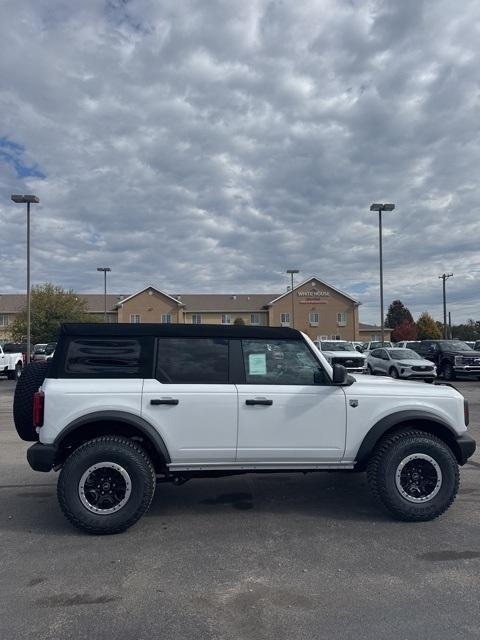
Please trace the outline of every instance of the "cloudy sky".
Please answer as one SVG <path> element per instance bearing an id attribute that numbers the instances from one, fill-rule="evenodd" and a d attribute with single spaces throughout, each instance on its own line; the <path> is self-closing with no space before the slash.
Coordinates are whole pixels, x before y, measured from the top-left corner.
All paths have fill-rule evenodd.
<path id="1" fill-rule="evenodd" d="M 479 179 L 480 4 L 475 0 L 446 0 L 124 0 L 1 0 L 0 5 L 0 293 L 20 291 L 25 287 L 25 211 L 10 201 L 10 193 L 36 193 L 42 201 L 32 212 L 32 271 L 34 283 L 49 281 L 84 292 L 103 291 L 98 265 L 112 266 L 109 288 L 114 293 L 130 293 L 150 283 L 170 293 L 284 291 L 287 283 L 286 268 L 300 268 L 302 279 L 315 275 L 362 300 L 361 321 L 378 321 L 378 215 L 369 212 L 370 202 L 395 202 L 396 212 L 385 215 L 384 240 L 385 301 L 400 297 L 416 315 L 426 309 L 441 319 L 441 273 L 454 272 L 447 289 L 454 322 L 480 317 Z"/>

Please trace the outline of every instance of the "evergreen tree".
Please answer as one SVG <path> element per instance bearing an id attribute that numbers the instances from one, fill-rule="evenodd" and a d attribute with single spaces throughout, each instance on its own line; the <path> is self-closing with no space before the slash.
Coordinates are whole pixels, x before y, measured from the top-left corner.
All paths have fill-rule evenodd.
<path id="1" fill-rule="evenodd" d="M 390 304 L 385 321 L 385 326 L 386 326 L 392 329 L 395 329 L 401 325 L 404 321 L 408 321 L 410 324 L 414 324 L 413 318 L 411 313 L 407 307 L 399 300 L 395 300 Z"/>

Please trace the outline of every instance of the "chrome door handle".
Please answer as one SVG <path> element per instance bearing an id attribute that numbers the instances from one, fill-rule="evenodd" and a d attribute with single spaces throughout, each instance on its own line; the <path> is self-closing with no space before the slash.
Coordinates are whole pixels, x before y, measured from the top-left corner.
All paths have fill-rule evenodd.
<path id="1" fill-rule="evenodd" d="M 247 406 L 260 405 L 269 406 L 273 405 L 273 400 L 271 399 L 248 399 L 244 402 Z"/>
<path id="2" fill-rule="evenodd" d="M 180 404 L 178 399 L 170 398 L 163 398 L 161 399 L 151 399 L 150 402 L 151 405 L 176 405 Z"/>

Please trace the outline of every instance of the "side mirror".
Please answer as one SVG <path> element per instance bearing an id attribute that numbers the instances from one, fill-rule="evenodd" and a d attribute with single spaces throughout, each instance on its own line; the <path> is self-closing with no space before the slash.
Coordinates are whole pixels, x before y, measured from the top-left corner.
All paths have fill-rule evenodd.
<path id="1" fill-rule="evenodd" d="M 347 383 L 348 373 L 346 369 L 343 365 L 335 364 L 333 366 L 333 376 L 332 383 L 338 385 L 344 385 Z"/>

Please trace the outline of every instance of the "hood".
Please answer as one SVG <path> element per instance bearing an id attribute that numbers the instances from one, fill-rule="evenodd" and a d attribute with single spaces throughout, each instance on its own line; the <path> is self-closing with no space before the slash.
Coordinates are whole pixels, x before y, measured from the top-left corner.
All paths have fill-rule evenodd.
<path id="1" fill-rule="evenodd" d="M 354 397 L 360 393 L 367 395 L 373 395 L 378 394 L 382 395 L 428 397 L 463 397 L 462 394 L 453 387 L 445 384 L 427 384 L 422 381 L 413 381 L 360 374 L 349 374 L 355 379 L 355 383 L 349 386 L 343 388 L 347 396 Z"/>
<path id="2" fill-rule="evenodd" d="M 434 363 L 432 361 L 424 359 L 411 359 L 407 358 L 403 359 L 403 358 L 400 360 L 392 360 L 392 362 L 396 362 L 397 364 L 402 363 L 408 364 L 410 366 L 434 366 Z"/>
<path id="3" fill-rule="evenodd" d="M 355 350 L 353 351 L 334 351 L 322 350 L 321 352 L 324 356 L 328 357 L 343 358 L 347 359 L 360 358 L 364 359 L 366 358 L 365 354 L 359 352 Z"/>

